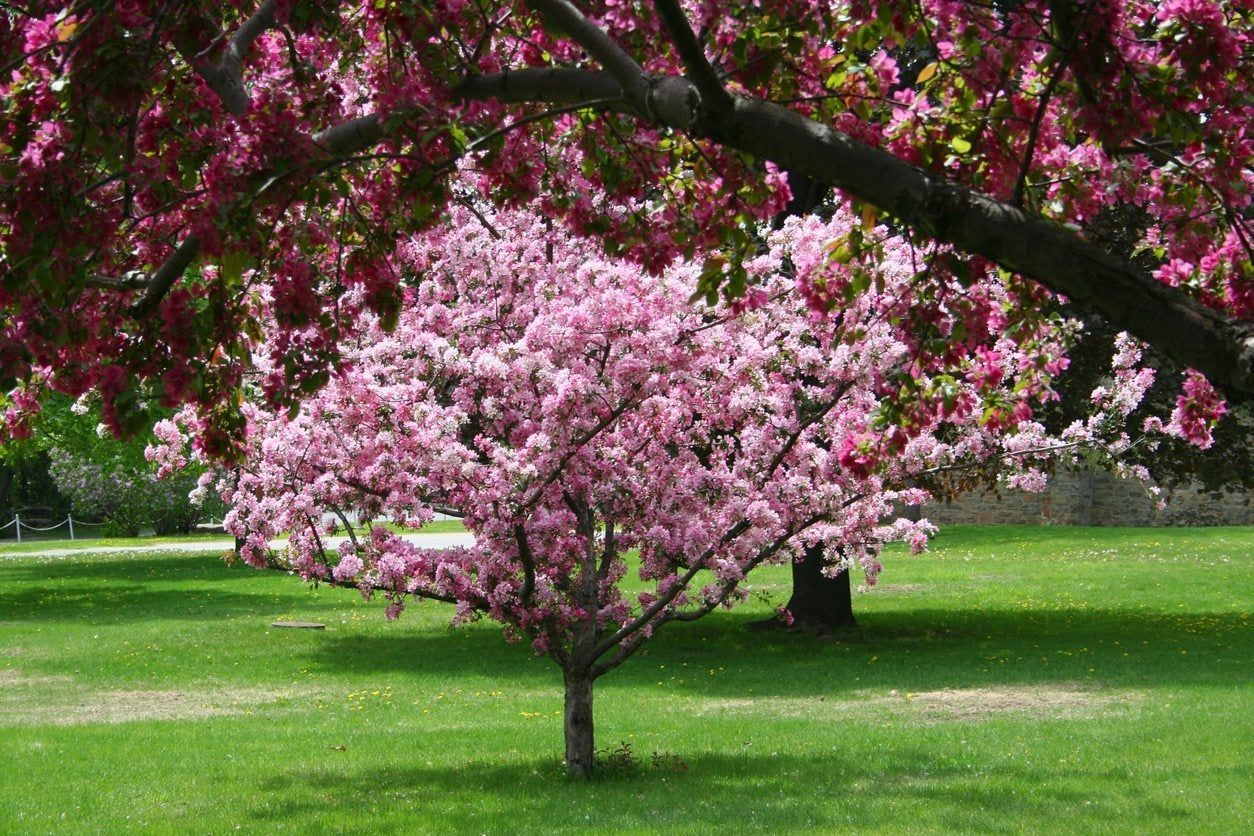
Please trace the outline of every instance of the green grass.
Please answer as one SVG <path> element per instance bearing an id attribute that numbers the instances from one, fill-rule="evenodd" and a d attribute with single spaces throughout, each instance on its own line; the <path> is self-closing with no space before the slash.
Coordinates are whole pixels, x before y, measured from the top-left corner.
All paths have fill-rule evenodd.
<path id="1" fill-rule="evenodd" d="M 638 655 L 598 684 L 596 713 L 600 746 L 630 745 L 640 766 L 607 771 L 590 783 L 566 780 L 559 765 L 561 689 L 557 668 L 483 622 L 449 632 L 447 608 L 419 604 L 391 624 L 353 592 L 308 588 L 291 577 L 226 567 L 210 556 L 162 554 L 15 558 L 0 562 L 0 832 L 495 832 L 1034 832 L 1239 833 L 1252 829 L 1252 639 L 1248 608 L 1254 597 L 1254 529 L 1154 530 L 1010 528 L 950 528 L 927 557 L 889 556 L 881 590 L 855 598 L 861 629 L 838 642 L 744 629 L 768 611 L 764 601 L 662 632 Z M 787 571 L 773 568 L 755 586 L 780 602 L 787 591 Z M 323 621 L 326 631 L 271 629 L 278 618 Z"/>
<path id="2" fill-rule="evenodd" d="M 54 549 L 72 549 L 88 552 L 105 548 L 113 549 L 204 542 L 220 542 L 230 537 L 220 533 L 199 533 L 184 535 L 160 536 L 81 538 L 75 540 L 63 539 L 24 539 L 21 543 L 11 540 L 0 541 L 0 556 L 25 554 Z"/>

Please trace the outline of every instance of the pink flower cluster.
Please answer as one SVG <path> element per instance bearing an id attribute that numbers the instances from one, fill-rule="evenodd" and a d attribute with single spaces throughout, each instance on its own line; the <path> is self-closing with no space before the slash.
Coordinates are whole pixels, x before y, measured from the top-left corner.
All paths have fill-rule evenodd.
<path id="1" fill-rule="evenodd" d="M 655 277 L 552 229 L 534 213 L 476 211 L 405 242 L 398 250 L 411 284 L 395 330 L 364 312 L 343 348 L 345 361 L 321 390 L 293 414 L 246 402 L 247 444 L 242 465 L 220 479 L 219 490 L 231 506 L 225 526 L 246 540 L 242 557 L 257 567 L 273 562 L 267 543 L 281 532 L 291 532 L 283 561 L 304 577 L 384 595 L 394 618 L 411 596 L 455 602 L 459 621 L 484 613 L 531 639 L 537 650 L 563 658 L 589 629 L 607 643 L 599 653 L 622 660 L 661 624 L 737 603 L 754 566 L 786 560 L 814 542 L 839 546 L 840 569 L 857 564 L 874 584 L 883 543 L 903 541 L 919 552 L 933 528 L 894 517 L 894 508 L 928 501 L 928 491 L 908 486 L 977 467 L 996 464 L 1014 487 L 1040 489 L 1045 462 L 1121 435 L 1105 416 L 1054 440 L 1029 421 L 990 422 L 1040 371 L 1011 340 L 991 335 L 975 354 L 970 375 L 953 375 L 967 364 L 920 368 L 895 312 L 911 286 L 911 274 L 886 262 L 879 288 L 869 283 L 845 305 L 841 317 L 816 320 L 781 268 L 822 269 L 830 241 L 842 239 L 858 221 L 841 212 L 832 221 L 794 220 L 770 238 L 770 248 L 751 264 L 764 294 L 755 308 L 736 315 L 691 305 L 697 270 L 677 267 Z M 459 510 L 477 541 L 470 547 L 438 551 L 420 548 L 379 524 L 331 549 L 326 539 L 345 514 L 421 527 L 439 507 Z M 201 426 L 187 413 L 160 426 L 151 459 L 173 468 Z M 921 390 L 942 393 L 949 408 L 898 414 L 891 393 L 903 376 Z M 1131 374 L 1135 348 L 1122 346 L 1117 372 Z M 630 570 L 649 587 L 633 594 L 620 585 Z"/>

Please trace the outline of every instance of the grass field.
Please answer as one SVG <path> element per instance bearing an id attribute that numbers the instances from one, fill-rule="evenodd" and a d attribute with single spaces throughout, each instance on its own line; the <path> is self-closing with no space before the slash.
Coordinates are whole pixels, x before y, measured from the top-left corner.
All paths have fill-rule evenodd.
<path id="1" fill-rule="evenodd" d="M 854 598 L 861 629 L 838 642 L 744 629 L 769 608 L 765 601 L 660 632 L 645 650 L 597 685 L 597 734 L 615 765 L 590 783 L 566 780 L 559 762 L 561 687 L 557 669 L 485 622 L 449 632 L 446 608 L 423 604 L 389 625 L 378 607 L 347 591 L 309 589 L 291 577 L 226 567 L 212 554 L 77 555 L 53 559 L 16 555 L 0 560 L 0 832 L 633 832 L 1020 832 L 1237 833 L 1254 831 L 1254 696 L 1249 608 L 1254 598 L 1254 528 L 1198 530 L 1023 528 L 948 528 L 927 557 L 890 556 L 880 590 Z M 785 569 L 761 574 L 755 587 L 782 603 L 787 591 Z M 322 621 L 324 631 L 272 629 L 279 618 Z"/>

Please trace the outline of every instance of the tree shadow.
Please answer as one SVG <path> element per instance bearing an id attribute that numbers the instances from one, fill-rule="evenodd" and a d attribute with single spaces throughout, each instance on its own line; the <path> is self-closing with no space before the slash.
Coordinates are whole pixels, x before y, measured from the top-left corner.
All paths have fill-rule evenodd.
<path id="1" fill-rule="evenodd" d="M 1001 768 L 995 777 L 975 772 L 943 751 L 921 747 L 899 747 L 873 762 L 837 754 L 698 754 L 676 766 L 651 767 L 647 760 L 626 771 L 604 772 L 588 781 L 567 778 L 554 759 L 520 759 L 508 764 L 468 762 L 464 767 L 425 767 L 281 769 L 260 780 L 257 789 L 265 804 L 252 808 L 257 823 L 301 827 L 301 822 L 347 821 L 370 807 L 400 810 L 415 823 L 436 823 L 452 832 L 496 831 L 507 824 L 511 830 L 633 832 L 646 823 L 650 831 L 713 832 L 727 829 L 790 832 L 800 825 L 831 827 L 832 800 L 857 789 L 857 802 L 840 805 L 842 829 L 883 827 L 887 810 L 926 812 L 926 820 L 914 819 L 916 828 L 962 832 L 1017 821 L 1045 821 L 1059 810 L 1084 809 L 1086 826 L 1126 828 L 1129 813 L 1161 824 L 1186 821 L 1193 815 L 1182 800 L 1177 807 L 1162 802 L 1153 785 L 1140 786 L 1097 766 L 1080 766 L 1063 781 L 1044 763 Z M 1198 762 L 1186 770 L 1197 775 L 1190 786 L 1227 778 L 1224 767 Z"/>
<path id="2" fill-rule="evenodd" d="M 1244 681 L 1241 660 L 1249 658 L 1252 633 L 1239 612 L 1212 612 L 1181 615 L 1141 610 L 1078 608 L 1043 611 L 984 609 L 960 613 L 938 609 L 883 612 L 862 616 L 862 627 L 827 641 L 785 632 L 753 632 L 745 627 L 761 614 L 722 613 L 698 623 L 660 631 L 641 651 L 598 683 L 599 687 L 636 687 L 656 681 L 662 668 L 673 686 L 697 696 L 722 697 L 751 693 L 761 696 L 815 696 L 875 688 L 921 691 L 944 688 L 1079 682 L 1129 688 L 1176 684 L 1234 685 Z M 556 671 L 551 662 L 536 659 L 527 645 L 508 645 L 498 629 L 480 624 L 471 629 L 428 629 L 369 636 L 327 634 L 310 652 L 307 664 L 330 671 L 359 674 L 375 671 L 437 670 L 493 677 Z M 1233 665 L 1215 664 L 1230 656 Z"/>
<path id="3" fill-rule="evenodd" d="M 246 577 L 255 571 L 242 566 L 228 567 L 219 554 L 189 552 L 185 553 L 163 553 L 159 556 L 141 553 L 111 553 L 102 559 L 100 555 L 69 556 L 62 558 L 0 560 L 0 574 L 9 582 L 47 583 L 88 581 L 108 583 L 113 581 L 134 582 L 142 579 L 154 581 L 215 580 L 228 580 L 235 576 Z"/>
<path id="4" fill-rule="evenodd" d="M 193 617 L 212 621 L 256 614 L 261 616 L 297 606 L 310 615 L 342 609 L 346 600 L 356 599 L 356 593 L 339 589 L 311 595 L 308 585 L 294 578 L 283 578 L 277 587 L 280 603 L 275 602 L 277 575 L 241 566 L 227 566 L 218 556 L 192 555 L 168 555 L 159 557 L 111 558 L 107 560 L 60 560 L 43 563 L 0 564 L 0 620 L 22 622 L 88 622 L 101 625 Z"/>

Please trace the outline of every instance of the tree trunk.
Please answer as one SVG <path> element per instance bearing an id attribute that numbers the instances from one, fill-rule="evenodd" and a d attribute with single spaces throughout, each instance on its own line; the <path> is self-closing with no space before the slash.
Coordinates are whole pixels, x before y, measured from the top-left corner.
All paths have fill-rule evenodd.
<path id="1" fill-rule="evenodd" d="M 595 765 L 593 710 L 593 678 L 586 672 L 565 671 L 564 739 L 567 775 L 583 778 L 590 777 Z"/>
<path id="2" fill-rule="evenodd" d="M 852 610 L 850 583 L 848 570 L 833 578 L 823 575 L 822 546 L 807 548 L 804 561 L 792 563 L 793 592 L 786 608 L 792 616 L 794 628 L 820 634 L 828 634 L 842 627 L 851 627 L 856 625 Z M 830 190 L 827 186 L 794 170 L 788 170 L 787 175 L 792 197 L 785 209 L 773 220 L 772 227 L 779 229 L 787 217 L 808 215 L 816 210 L 826 198 Z"/>
<path id="3" fill-rule="evenodd" d="M 7 466 L 0 466 L 0 506 L 4 506 L 16 471 L 11 467 Z"/>
<path id="4" fill-rule="evenodd" d="M 832 578 L 824 574 L 823 550 L 821 544 L 807 548 L 803 559 L 792 561 L 793 593 L 786 606 L 793 619 L 792 628 L 822 634 L 829 634 L 839 629 L 857 626 L 853 612 L 849 569 Z"/>

